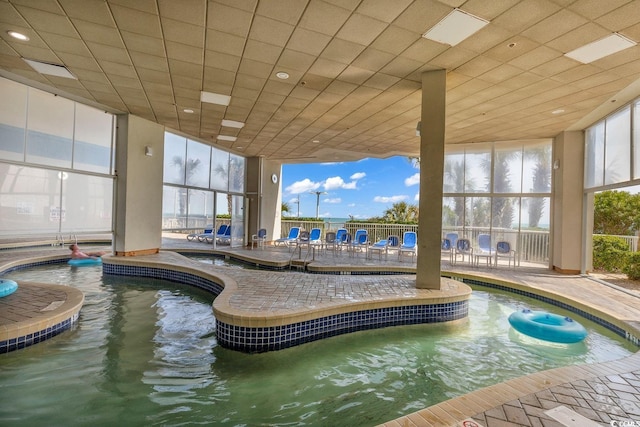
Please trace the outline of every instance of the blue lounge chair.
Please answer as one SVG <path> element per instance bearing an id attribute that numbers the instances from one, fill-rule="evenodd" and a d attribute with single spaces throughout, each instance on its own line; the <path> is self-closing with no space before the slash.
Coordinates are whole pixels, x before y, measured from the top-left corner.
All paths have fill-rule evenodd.
<path id="1" fill-rule="evenodd" d="M 514 269 L 516 266 L 516 251 L 512 249 L 510 243 L 507 241 L 500 241 L 496 243 L 495 262 L 495 266 L 499 265 L 498 264 L 498 259 L 502 257 L 503 258 L 508 258 L 509 266 L 511 268 L 511 261 L 513 258 L 513 263 Z"/>
<path id="2" fill-rule="evenodd" d="M 204 230 L 204 232 L 202 233 L 197 234 L 196 237 L 199 242 L 203 242 L 208 241 L 208 238 L 212 238 L 215 234 L 215 230 L 214 225 L 208 225 Z"/>
<path id="3" fill-rule="evenodd" d="M 472 260 L 473 250 L 470 240 L 465 238 L 460 238 L 462 239 L 458 239 L 454 248 L 453 261 L 454 264 L 457 263 L 458 257 L 460 255 L 463 262 L 466 255 L 470 256 L 469 257 L 469 262 L 472 263 L 473 259 Z"/>
<path id="4" fill-rule="evenodd" d="M 198 236 L 207 233 L 212 233 L 215 225 L 209 224 L 204 227 L 204 228 L 202 233 L 191 233 L 187 235 L 187 240 L 192 241 L 198 239 Z"/>
<path id="5" fill-rule="evenodd" d="M 251 249 L 253 249 L 254 243 L 256 243 L 258 248 L 263 249 L 264 249 L 264 245 L 266 242 L 267 234 L 267 230 L 263 228 L 259 229 L 257 234 L 252 235 Z"/>
<path id="6" fill-rule="evenodd" d="M 368 238 L 368 233 L 365 229 L 360 229 L 356 231 L 356 232 L 349 246 L 350 254 L 354 255 L 358 252 L 364 251 L 366 254 L 366 250 L 369 243 Z"/>
<path id="7" fill-rule="evenodd" d="M 398 258 L 400 261 L 403 254 L 410 254 L 412 257 L 412 262 L 417 254 L 417 236 L 416 232 L 410 231 L 406 231 L 403 235 L 402 243 L 398 250 Z"/>
<path id="8" fill-rule="evenodd" d="M 218 229 L 215 233 L 213 232 L 200 235 L 205 239 L 203 240 L 199 240 L 202 241 L 206 240 L 207 243 L 213 243 L 214 239 L 218 239 L 221 237 L 223 237 L 229 225 L 225 224 L 221 224 Z"/>
<path id="9" fill-rule="evenodd" d="M 215 236 L 218 243 L 225 244 L 231 244 L 231 235 L 233 226 L 229 225 L 225 230 L 223 234 L 219 236 Z"/>
<path id="10" fill-rule="evenodd" d="M 450 238 L 446 237 L 442 239 L 441 246 L 441 252 L 443 253 L 447 253 L 449 257 L 449 262 L 453 264 L 453 254 L 454 246 Z"/>
<path id="11" fill-rule="evenodd" d="M 400 245 L 400 240 L 398 236 L 394 235 L 389 235 L 387 239 L 383 240 L 380 240 L 367 248 L 367 257 L 371 259 L 371 252 L 378 252 L 380 260 L 383 252 L 385 255 L 385 259 L 388 259 L 388 254 L 390 250 L 398 249 Z"/>
<path id="12" fill-rule="evenodd" d="M 284 244 L 285 246 L 289 246 L 293 243 L 294 244 L 298 241 L 300 234 L 300 227 L 292 227 L 289 231 L 289 233 L 287 237 L 277 239 L 274 241 L 274 245 L 279 246 L 280 244 Z"/>
<path id="13" fill-rule="evenodd" d="M 495 255 L 495 251 L 491 245 L 491 236 L 488 234 L 478 234 L 478 246 L 477 250 L 474 250 L 474 257 L 475 265 L 479 265 L 479 259 L 483 257 L 486 258 L 486 262 L 488 266 L 491 266 Z"/>

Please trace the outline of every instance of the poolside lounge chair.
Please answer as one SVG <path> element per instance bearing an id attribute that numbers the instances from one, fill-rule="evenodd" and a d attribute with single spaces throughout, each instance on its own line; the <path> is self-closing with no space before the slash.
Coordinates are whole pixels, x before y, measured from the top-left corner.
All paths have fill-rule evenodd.
<path id="1" fill-rule="evenodd" d="M 445 238 L 449 239 L 453 248 L 455 248 L 457 241 L 459 237 L 458 233 L 454 232 L 450 232 L 445 235 Z"/>
<path id="2" fill-rule="evenodd" d="M 402 245 L 398 249 L 398 259 L 401 260 L 401 256 L 407 253 L 411 255 L 413 261 L 417 254 L 417 236 L 416 232 L 410 231 L 406 231 L 403 235 Z"/>
<path id="3" fill-rule="evenodd" d="M 212 239 L 214 236 L 216 232 L 214 226 L 215 225 L 211 225 L 206 227 L 203 233 L 198 233 L 196 237 L 199 242 L 206 242 L 210 241 L 207 239 Z"/>
<path id="4" fill-rule="evenodd" d="M 470 240 L 465 238 L 460 238 L 462 239 L 458 239 L 454 248 L 454 252 L 453 263 L 457 263 L 459 254 L 463 263 L 467 254 L 469 257 L 469 262 L 472 263 L 473 259 L 472 260 L 473 250 Z"/>
<path id="5" fill-rule="evenodd" d="M 337 244 L 337 248 L 341 251 L 345 248 L 348 252 L 351 245 L 351 242 L 353 238 L 352 235 L 345 230 L 345 233 L 341 234 L 340 238 L 336 237 Z M 338 232 L 340 231 L 339 229 Z"/>
<path id="6" fill-rule="evenodd" d="M 511 268 L 511 259 L 513 259 L 513 266 L 516 267 L 516 251 L 512 249 L 510 243 L 507 241 L 499 241 L 496 246 L 495 257 L 495 265 L 498 266 L 498 259 L 502 257 L 503 258 L 508 258 L 509 266 Z"/>
<path id="7" fill-rule="evenodd" d="M 290 246 L 292 243 L 296 243 L 300 236 L 300 227 L 292 227 L 289 231 L 289 233 L 287 237 L 277 239 L 274 241 L 274 245 L 278 246 L 282 244 L 286 246 Z"/>
<path id="8" fill-rule="evenodd" d="M 336 233 L 337 232 L 329 231 L 325 233 L 325 238 L 322 247 L 323 251 L 326 253 L 327 250 L 332 250 L 334 255 L 337 248 Z"/>
<path id="9" fill-rule="evenodd" d="M 266 241 L 267 235 L 267 230 L 263 228 L 259 229 L 257 234 L 252 235 L 251 242 L 251 248 L 253 251 L 254 243 L 256 243 L 258 248 L 263 249 L 264 249 L 264 245 Z"/>
<path id="10" fill-rule="evenodd" d="M 389 251 L 394 249 L 398 249 L 400 245 L 399 242 L 400 240 L 398 236 L 394 235 L 390 235 L 384 240 L 380 240 L 376 242 L 372 245 L 367 247 L 367 257 L 370 258 L 372 257 L 371 252 L 378 252 L 380 260 L 383 252 L 385 255 L 385 259 L 387 259 Z"/>
<path id="11" fill-rule="evenodd" d="M 202 233 L 191 233 L 186 236 L 187 240 L 192 241 L 198 238 L 199 235 L 207 233 L 212 233 L 215 225 L 209 224 L 204 227 L 204 228 Z"/>
<path id="12" fill-rule="evenodd" d="M 224 233 L 220 235 L 216 234 L 216 240 L 218 243 L 225 244 L 231 244 L 231 241 L 232 225 L 228 225 L 224 231 Z"/>
<path id="13" fill-rule="evenodd" d="M 302 232 L 299 240 L 297 244 L 301 247 L 312 247 L 310 246 L 320 247 L 322 246 L 321 233 L 321 228 L 312 228 L 310 232 Z"/>

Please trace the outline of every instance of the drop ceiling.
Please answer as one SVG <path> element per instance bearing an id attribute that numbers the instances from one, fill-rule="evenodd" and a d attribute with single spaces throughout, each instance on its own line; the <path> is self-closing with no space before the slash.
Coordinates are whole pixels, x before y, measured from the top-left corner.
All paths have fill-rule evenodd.
<path id="1" fill-rule="evenodd" d="M 640 94 L 640 49 L 638 45 L 585 65 L 564 54 L 616 32 L 634 42 L 640 41 L 640 1 L 610 0 L 273 0 L 0 0 L 0 74 L 113 112 L 134 114 L 198 139 L 245 156 L 259 156 L 285 163 L 355 160 L 366 157 L 413 156 L 420 154 L 416 126 L 421 114 L 421 73 L 432 70 L 447 69 L 446 138 L 447 144 L 552 137 L 565 130 L 582 129 Z M 490 23 L 453 47 L 421 36 L 457 7 Z M 39 74 L 24 59 L 65 66 L 76 79 Z M 229 106 L 201 102 L 201 91 L 230 96 Z M 8 33 L 11 29 L 29 36 L 28 42 L 14 39 Z M 222 126 L 222 120 L 245 123 L 242 127 Z M 290 75 L 286 81 L 275 76 L 282 71 Z M 228 141 L 218 136 L 236 137 Z"/>

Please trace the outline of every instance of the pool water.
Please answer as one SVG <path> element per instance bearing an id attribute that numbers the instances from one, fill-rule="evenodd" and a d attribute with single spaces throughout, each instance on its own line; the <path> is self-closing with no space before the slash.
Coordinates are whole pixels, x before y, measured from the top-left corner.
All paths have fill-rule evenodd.
<path id="1" fill-rule="evenodd" d="M 50 425 L 131 426 L 200 424 L 237 426 L 376 425 L 470 391 L 528 373 L 573 364 L 599 362 L 628 356 L 638 348 L 595 323 L 577 318 L 590 332 L 585 342 L 570 345 L 547 343 L 523 336 L 511 329 L 506 317 L 512 312 L 524 308 L 546 310 L 574 316 L 557 308 L 515 295 L 475 287 L 470 303 L 470 318 L 450 325 L 412 325 L 347 334 L 276 352 L 246 355 L 216 346 L 215 321 L 211 308 L 212 296 L 192 288 L 161 280 L 102 275 L 101 267 L 71 268 L 63 264 L 10 272 L 2 278 L 72 285 L 86 293 L 77 327 L 42 343 L 0 356 L 0 425 Z"/>

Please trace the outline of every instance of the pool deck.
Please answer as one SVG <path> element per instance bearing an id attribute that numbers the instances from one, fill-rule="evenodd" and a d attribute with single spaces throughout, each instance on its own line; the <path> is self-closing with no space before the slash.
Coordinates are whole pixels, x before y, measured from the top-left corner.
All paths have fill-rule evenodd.
<path id="1" fill-rule="evenodd" d="M 624 359 L 596 364 L 565 367 L 536 373 L 504 382 L 461 396 L 382 424 L 387 427 L 422 426 L 515 426 L 610 425 L 611 420 L 640 423 L 640 352 Z M 164 236 L 160 254 L 137 257 L 140 262 L 201 270 L 232 283 L 241 284 L 225 297 L 225 304 L 234 309 L 255 312 L 270 312 L 305 317 L 304 313 L 316 310 L 331 311 L 348 301 L 354 304 L 388 300 L 421 298 L 424 290 L 415 290 L 415 276 L 411 274 L 387 275 L 348 275 L 314 274 L 242 269 L 209 265 L 181 257 L 174 251 L 199 252 L 212 252 L 212 244 L 189 242 L 182 236 Z M 640 292 L 629 291 L 587 276 L 557 274 L 547 269 L 531 266 L 486 268 L 460 264 L 452 266 L 443 258 L 442 273 L 451 277 L 489 281 L 567 302 L 629 331 L 636 337 L 640 337 Z M 58 311 L 81 306 L 82 302 L 73 292 L 66 294 L 54 285 L 20 283 L 18 291 L 0 300 L 0 335 L 17 323 L 33 317 L 59 315 Z M 317 254 L 316 259 L 307 267 L 318 271 L 347 270 L 414 272 L 415 265 L 408 257 L 400 263 L 393 254 L 388 260 L 368 259 L 362 254 L 350 257 L 345 254 Z M 0 251 L 0 273 L 26 260 L 65 259 L 69 250 L 58 246 L 26 247 Z M 289 265 L 291 254 L 286 248 L 234 249 L 219 247 L 218 252 L 236 258 L 271 263 L 275 266 Z M 87 242 L 81 248 L 92 249 Z"/>

